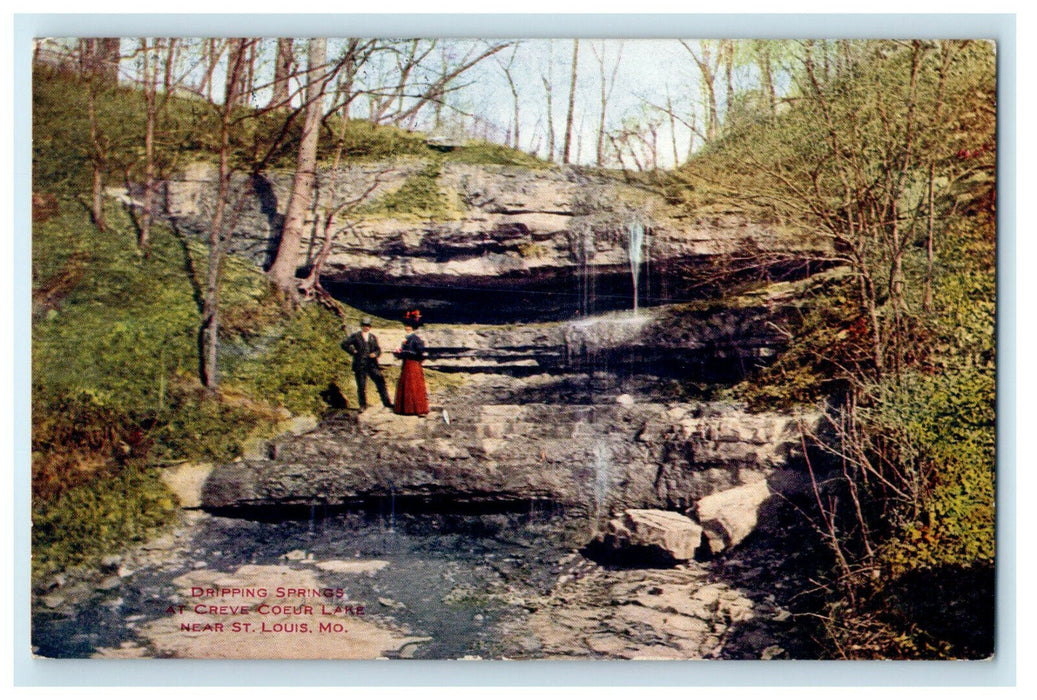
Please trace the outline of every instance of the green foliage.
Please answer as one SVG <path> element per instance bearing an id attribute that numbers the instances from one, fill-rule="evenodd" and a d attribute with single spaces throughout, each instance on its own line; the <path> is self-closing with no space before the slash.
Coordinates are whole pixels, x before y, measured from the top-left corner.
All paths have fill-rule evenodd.
<path id="1" fill-rule="evenodd" d="M 268 432 L 277 419 L 277 415 L 264 406 L 250 402 L 232 403 L 222 396 L 218 398 L 209 397 L 197 390 L 180 390 L 172 393 L 151 434 L 155 444 L 152 454 L 153 458 L 162 462 L 186 460 L 221 462 L 228 462 L 241 455 L 244 443 L 251 436 Z"/>
<path id="2" fill-rule="evenodd" d="M 204 268 L 205 247 L 178 237 L 167 226 L 155 226 L 149 256 L 139 256 L 129 220 L 118 211 L 112 212 L 109 232 L 99 232 L 76 204 L 65 202 L 60 215 L 34 227 L 33 252 L 34 299 L 48 287 L 48 283 L 72 265 L 80 269 L 77 283 L 61 299 L 51 299 L 49 310 L 33 324 L 33 356 L 34 382 L 72 395 L 83 389 L 99 392 L 132 414 L 163 411 L 171 377 L 189 375 L 197 369 L 200 284 L 195 271 Z M 233 262 L 226 264 L 220 300 L 229 317 L 236 318 L 270 305 L 263 276 Z"/>
<path id="3" fill-rule="evenodd" d="M 347 160 L 355 161 L 376 160 L 388 160 L 403 156 L 428 156 L 432 153 L 426 143 L 424 135 L 395 127 L 374 125 L 370 121 L 353 119 L 348 122 L 343 133 L 340 119 L 336 118 L 328 121 L 328 131 L 321 136 L 319 157 L 326 161 L 332 157 L 337 148 L 338 137 L 342 132 L 342 157 Z"/>
<path id="4" fill-rule="evenodd" d="M 33 76 L 33 189 L 48 191 L 63 196 L 78 197 L 89 190 L 92 158 L 99 158 L 111 184 L 122 184 L 125 176 L 140 182 L 144 160 L 144 135 L 146 116 L 141 92 L 130 88 L 105 89 L 97 94 L 95 111 L 99 132 L 99 151 L 91 141 L 89 118 L 89 92 L 87 83 L 64 74 L 56 74 L 37 66 Z M 216 151 L 215 107 L 197 99 L 171 98 L 158 116 L 154 157 L 158 173 L 168 172 L 190 161 L 211 159 Z"/>
<path id="5" fill-rule="evenodd" d="M 347 389 L 352 388 L 351 357 L 339 347 L 345 336 L 340 323 L 334 315 L 319 307 L 309 306 L 294 315 L 281 330 L 278 337 L 261 357 L 246 361 L 234 370 L 234 379 L 255 393 L 296 413 L 320 414 L 329 407 L 320 395 L 334 383 L 348 399 Z"/>
<path id="6" fill-rule="evenodd" d="M 61 215 L 35 227 L 33 253 L 34 292 L 73 262 L 82 269 L 81 279 L 33 328 L 33 355 L 34 381 L 73 394 L 84 388 L 103 393 L 131 411 L 159 408 L 162 379 L 177 368 L 189 368 L 194 363 L 197 310 L 192 288 L 184 271 L 184 248 L 166 228 L 155 232 L 151 256 L 143 260 L 137 255 L 133 235 L 125 218 L 114 216 L 111 233 L 103 234 L 90 224 L 85 214 L 66 202 Z"/>
<path id="7" fill-rule="evenodd" d="M 923 480 L 926 491 L 922 512 L 911 518 L 905 517 L 896 538 L 892 540 L 885 558 L 894 571 L 900 573 L 913 568 L 947 565 L 970 566 L 977 562 L 992 564 L 995 552 L 995 411 L 996 385 L 994 373 L 976 368 L 965 368 L 933 377 L 908 375 L 897 388 L 889 388 L 876 409 L 876 419 L 881 429 L 893 436 L 898 448 L 898 460 L 904 472 Z"/>
<path id="8" fill-rule="evenodd" d="M 105 396 L 90 390 L 82 390 L 74 394 L 49 391 L 46 387 L 36 385 L 32 397 L 32 481 L 34 498 L 46 500 L 66 489 L 80 484 L 99 473 L 105 473 L 114 465 L 128 456 L 143 443 L 140 435 L 135 433 L 131 418 L 124 412 L 111 405 Z"/>
<path id="9" fill-rule="evenodd" d="M 138 462 L 131 462 L 111 473 L 62 491 L 57 497 L 49 500 L 34 498 L 32 534 L 33 569 L 36 574 L 84 563 L 101 554 L 142 541 L 151 533 L 168 523 L 177 511 L 176 497 L 162 484 L 155 470 L 144 467 Z"/>
<path id="10" fill-rule="evenodd" d="M 362 213 L 367 216 L 411 217 L 444 219 L 457 214 L 456 197 L 449 197 L 439 181 L 441 164 L 438 159 L 429 163 L 420 171 L 409 176 L 399 188 L 362 207 Z"/>
<path id="11" fill-rule="evenodd" d="M 470 141 L 464 145 L 449 151 L 443 155 L 444 161 L 478 165 L 505 165 L 518 166 L 533 169 L 550 168 L 552 163 L 542 160 L 535 156 L 516 149 L 489 142 Z"/>
<path id="12" fill-rule="evenodd" d="M 775 362 L 733 388 L 732 394 L 746 403 L 751 410 L 787 409 L 797 405 L 810 405 L 846 391 L 851 374 L 859 374 L 862 367 L 869 367 L 867 331 L 853 292 L 853 280 L 844 275 L 826 277 L 803 288 L 801 304 L 784 319 L 783 330 L 792 340 L 788 348 Z"/>

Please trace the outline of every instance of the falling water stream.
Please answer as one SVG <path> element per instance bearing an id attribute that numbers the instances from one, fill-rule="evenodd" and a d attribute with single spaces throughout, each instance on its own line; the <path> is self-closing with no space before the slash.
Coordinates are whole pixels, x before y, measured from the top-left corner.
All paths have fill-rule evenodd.
<path id="1" fill-rule="evenodd" d="M 600 519 L 607 500 L 611 474 L 611 458 L 607 445 L 601 441 L 594 444 L 594 469 L 595 479 L 594 490 L 595 516 Z"/>
<path id="2" fill-rule="evenodd" d="M 635 315 L 638 311 L 639 303 L 639 285 L 641 266 L 648 263 L 648 230 L 642 222 L 635 219 L 626 226 L 628 237 L 628 252 L 633 290 L 633 308 Z"/>

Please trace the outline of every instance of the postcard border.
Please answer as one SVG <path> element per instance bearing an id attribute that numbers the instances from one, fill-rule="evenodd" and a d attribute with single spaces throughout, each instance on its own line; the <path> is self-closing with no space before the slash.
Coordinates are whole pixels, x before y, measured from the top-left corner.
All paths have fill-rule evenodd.
<path id="1" fill-rule="evenodd" d="M 13 454 L 14 458 L 14 685 L 79 686 L 103 685 L 214 686 L 441 685 L 782 686 L 1002 686 L 1015 684 L 1016 674 L 1016 378 L 1016 17 L 1009 14 L 961 15 L 956 14 L 566 15 L 14 15 L 14 294 Z M 33 659 L 30 652 L 29 555 L 29 440 L 30 282 L 31 44 L 33 36 L 152 35 L 160 25 L 163 35 L 228 35 L 240 32 L 244 21 L 253 35 L 334 35 L 337 25 L 352 35 L 665 38 L 684 35 L 764 38 L 827 37 L 985 37 L 998 42 L 999 115 L 998 148 L 998 533 L 996 657 L 992 661 L 962 662 L 757 662 L 710 662 L 553 661 L 456 663 L 441 661 L 406 661 L 406 677 L 386 673 L 387 665 L 373 661 L 293 661 L 291 679 L 286 681 L 283 663 L 252 661 L 173 660 L 125 661 Z"/>

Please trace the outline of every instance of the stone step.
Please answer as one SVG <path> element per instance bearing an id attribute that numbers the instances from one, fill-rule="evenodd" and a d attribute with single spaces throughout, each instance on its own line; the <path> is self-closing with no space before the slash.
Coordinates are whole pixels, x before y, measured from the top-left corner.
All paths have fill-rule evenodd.
<path id="1" fill-rule="evenodd" d="M 709 494 L 760 481 L 796 483 L 782 474 L 802 469 L 801 419 L 809 432 L 817 429 L 818 415 L 749 414 L 733 404 L 638 404 L 632 397 L 600 405 L 574 405 L 498 403 L 446 406 L 449 423 L 439 410 L 425 417 L 399 416 L 381 407 L 334 417 L 310 432 L 273 443 L 262 457 L 216 468 L 207 480 L 205 507 L 309 502 L 314 499 L 330 502 L 393 490 L 399 495 L 511 501 L 531 497 L 584 506 L 595 512 L 609 512 L 617 507 L 687 509 Z"/>

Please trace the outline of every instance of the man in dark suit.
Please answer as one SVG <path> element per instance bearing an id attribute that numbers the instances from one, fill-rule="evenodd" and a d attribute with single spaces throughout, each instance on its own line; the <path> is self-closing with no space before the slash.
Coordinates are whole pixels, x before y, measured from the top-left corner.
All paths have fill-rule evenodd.
<path id="1" fill-rule="evenodd" d="M 388 395 L 384 377 L 377 359 L 381 353 L 377 338 L 371 331 L 371 318 L 361 318 L 361 330 L 351 335 L 342 342 L 341 346 L 345 351 L 353 356 L 352 368 L 356 381 L 359 407 L 361 411 L 367 409 L 366 392 L 366 382 L 369 376 L 374 383 L 384 406 L 392 408 L 393 404 Z"/>

